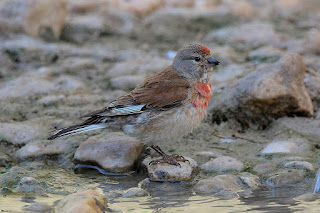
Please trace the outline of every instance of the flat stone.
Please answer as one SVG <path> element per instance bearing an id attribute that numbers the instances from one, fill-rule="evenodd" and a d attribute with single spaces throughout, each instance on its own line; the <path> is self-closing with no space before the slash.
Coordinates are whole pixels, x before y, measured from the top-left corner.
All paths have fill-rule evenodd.
<path id="1" fill-rule="evenodd" d="M 62 139 L 58 139 L 50 143 L 40 142 L 42 141 L 35 143 L 30 143 L 22 147 L 18 150 L 16 151 L 15 156 L 16 157 L 21 160 L 29 158 L 34 158 L 42 156 L 62 155 L 63 154 L 70 152 L 73 148 L 74 143 L 68 140 Z"/>
<path id="2" fill-rule="evenodd" d="M 30 76 L 22 76 L 12 80 L 5 83 L 0 90 L 0 99 L 11 98 L 24 97 L 28 97 L 33 95 L 46 94 L 54 90 L 55 89 L 55 85 L 53 82 L 41 77 L 34 75 Z"/>
<path id="3" fill-rule="evenodd" d="M 104 213 L 106 210 L 107 206 L 105 198 L 98 191 L 92 190 L 85 190 L 87 191 L 78 192 L 67 196 L 61 200 L 59 202 L 56 208 L 58 213 L 59 212 L 76 212 L 83 213 L 87 212 L 98 213 Z"/>
<path id="4" fill-rule="evenodd" d="M 149 193 L 145 190 L 141 188 L 137 187 L 133 187 L 135 188 L 131 188 L 129 189 L 125 192 L 124 193 L 122 196 L 122 197 L 127 198 L 136 197 L 140 197 L 149 196 Z"/>
<path id="5" fill-rule="evenodd" d="M 273 162 L 265 162 L 267 163 L 257 164 L 253 169 L 253 171 L 257 172 L 255 173 L 262 175 L 260 174 L 265 174 L 270 173 L 276 170 L 276 169 L 278 165 L 277 163 Z"/>
<path id="6" fill-rule="evenodd" d="M 141 84 L 144 81 L 145 77 L 146 76 L 142 76 L 133 75 L 129 76 L 122 76 L 116 77 L 111 79 L 111 86 L 116 89 L 129 90 L 131 90 L 135 88 Z"/>
<path id="7" fill-rule="evenodd" d="M 41 187 L 39 183 L 35 178 L 31 177 L 23 177 L 18 184 L 16 188 L 17 191 L 19 192 L 26 193 L 30 193 L 43 194 L 45 191 L 43 187 Z"/>
<path id="8" fill-rule="evenodd" d="M 304 180 L 305 176 L 305 173 L 306 172 L 294 169 L 292 170 L 291 170 L 280 172 L 267 179 L 266 183 L 271 185 L 275 187 L 279 187 L 289 185 L 296 184 Z"/>
<path id="9" fill-rule="evenodd" d="M 311 150 L 311 146 L 308 141 L 302 139 L 296 138 L 291 138 L 293 139 L 283 140 L 276 140 L 266 145 L 266 146 L 261 152 L 261 154 L 275 154 L 279 153 L 290 154 L 296 154 L 305 155 L 309 154 L 310 150 Z"/>
<path id="10" fill-rule="evenodd" d="M 196 155 L 196 159 L 195 159 L 200 165 L 200 163 L 202 164 L 208 161 L 212 158 L 216 158 L 221 156 L 223 155 L 219 152 L 215 150 L 211 150 L 213 151 L 207 151 L 197 152 Z"/>
<path id="11" fill-rule="evenodd" d="M 193 159 L 186 157 L 185 158 L 188 162 L 179 162 L 180 166 L 172 165 L 170 165 L 166 163 L 160 163 L 148 164 L 153 160 L 163 159 L 160 157 L 148 157 L 143 160 L 142 164 L 147 168 L 149 177 L 151 180 L 158 181 L 188 181 L 192 178 L 195 171 L 197 167 L 197 163 Z"/>
<path id="12" fill-rule="evenodd" d="M 312 164 L 306 161 L 291 161 L 284 164 L 285 169 L 286 168 L 300 169 L 304 169 L 308 171 L 314 171 L 314 168 Z"/>
<path id="13" fill-rule="evenodd" d="M 238 192 L 242 190 L 241 186 L 236 176 L 232 175 L 220 175 L 206 179 L 201 180 L 195 185 L 193 189 L 196 193 L 203 194 L 209 194 L 222 192 L 226 190 L 230 190 L 234 193 Z"/>
<path id="14" fill-rule="evenodd" d="M 222 156 L 211 160 L 208 162 L 202 165 L 201 164 L 201 169 L 211 172 L 219 172 L 236 171 L 240 171 L 242 170 L 244 166 L 243 163 L 231 157 L 227 156 Z"/>
<path id="15" fill-rule="evenodd" d="M 123 135 L 107 134 L 107 135 L 96 137 L 90 137 L 86 142 L 81 143 L 74 156 L 74 159 L 79 162 L 85 163 L 87 162 L 91 163 L 95 163 L 107 171 L 112 172 L 126 172 L 132 170 L 140 155 L 142 151 L 143 147 L 143 143 L 135 138 Z"/>
<path id="16" fill-rule="evenodd" d="M 246 45 L 249 49 L 258 47 L 264 45 L 269 45 L 278 41 L 279 37 L 270 23 L 257 21 L 253 21 L 248 23 L 248 22 L 243 24 L 239 24 L 235 26 L 223 28 L 215 31 L 209 32 L 205 39 L 208 41 L 216 41 L 230 44 L 236 47 L 243 47 L 240 45 Z"/>
<path id="17" fill-rule="evenodd" d="M 0 138 L 3 140 L 13 144 L 20 145 L 28 143 L 28 142 L 36 140 L 45 138 L 45 129 L 44 129 L 35 123 L 33 122 L 25 122 L 21 123 L 0 123 Z"/>
<path id="18" fill-rule="evenodd" d="M 44 203 L 40 203 L 36 202 L 38 203 L 34 203 L 26 207 L 26 210 L 36 212 L 51 212 L 53 211 L 52 206 L 51 208 L 48 204 Z"/>
<path id="19" fill-rule="evenodd" d="M 294 198 L 295 200 L 307 202 L 311 202 L 319 199 L 319 195 L 309 192 L 309 193 L 304 194 Z"/>

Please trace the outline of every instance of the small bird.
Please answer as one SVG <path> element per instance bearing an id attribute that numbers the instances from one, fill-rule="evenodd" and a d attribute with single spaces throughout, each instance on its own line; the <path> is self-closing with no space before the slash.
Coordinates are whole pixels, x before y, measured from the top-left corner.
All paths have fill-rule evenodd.
<path id="1" fill-rule="evenodd" d="M 164 70 L 154 75 L 149 77 L 137 88 L 113 101 L 106 107 L 102 109 L 83 116 L 88 118 L 84 122 L 76 125 L 61 129 L 47 140 L 52 140 L 59 137 L 103 128 L 114 131 L 121 130 L 126 134 L 136 137 L 140 139 L 160 154 L 164 158 L 151 163 L 158 163 L 165 162 L 174 165 L 181 165 L 176 161 L 187 161 L 182 156 L 176 155 L 168 155 L 161 150 L 157 144 L 167 140 L 177 140 L 190 132 L 200 124 L 206 113 L 206 108 L 212 94 L 212 88 L 210 82 L 210 78 L 213 67 L 219 65 L 220 62 L 211 57 L 210 50 L 206 46 L 199 44 L 190 44 L 179 51 L 176 55 L 172 64 Z"/>

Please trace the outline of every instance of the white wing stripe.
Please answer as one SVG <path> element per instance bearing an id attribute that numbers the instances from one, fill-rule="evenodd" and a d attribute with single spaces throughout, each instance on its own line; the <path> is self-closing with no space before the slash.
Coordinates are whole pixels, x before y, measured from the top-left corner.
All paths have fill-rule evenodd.
<path id="1" fill-rule="evenodd" d="M 113 109 L 110 111 L 110 116 L 115 115 L 119 115 L 134 114 L 143 112 L 140 110 L 146 105 L 137 105 L 135 106 L 130 106 L 121 108 Z"/>

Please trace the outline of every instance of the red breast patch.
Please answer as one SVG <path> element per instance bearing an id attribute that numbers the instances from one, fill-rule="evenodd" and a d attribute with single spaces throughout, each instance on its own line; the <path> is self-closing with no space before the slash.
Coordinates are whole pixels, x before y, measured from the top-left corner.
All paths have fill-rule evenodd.
<path id="1" fill-rule="evenodd" d="M 210 49 L 207 47 L 202 45 L 201 47 L 201 51 L 206 54 L 206 53 L 210 53 Z"/>

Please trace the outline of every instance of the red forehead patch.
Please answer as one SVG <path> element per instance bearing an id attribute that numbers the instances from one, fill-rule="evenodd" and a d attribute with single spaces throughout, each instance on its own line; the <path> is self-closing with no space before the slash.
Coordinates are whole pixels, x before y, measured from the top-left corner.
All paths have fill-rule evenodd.
<path id="1" fill-rule="evenodd" d="M 205 46 L 201 46 L 201 49 L 203 53 L 210 53 L 210 49 L 209 48 Z"/>

